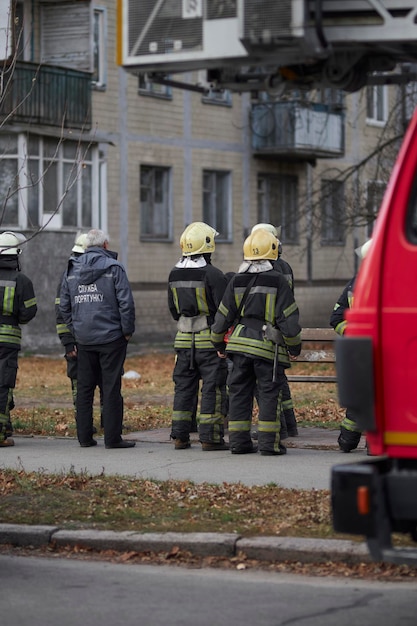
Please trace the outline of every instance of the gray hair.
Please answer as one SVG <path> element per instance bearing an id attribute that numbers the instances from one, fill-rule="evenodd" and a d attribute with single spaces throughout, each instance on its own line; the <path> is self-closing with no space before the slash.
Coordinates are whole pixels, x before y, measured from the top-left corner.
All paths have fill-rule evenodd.
<path id="1" fill-rule="evenodd" d="M 109 238 L 107 234 L 103 231 L 98 229 L 92 229 L 87 233 L 86 238 L 86 243 L 85 248 L 96 247 L 104 247 L 105 242 L 109 242 Z"/>

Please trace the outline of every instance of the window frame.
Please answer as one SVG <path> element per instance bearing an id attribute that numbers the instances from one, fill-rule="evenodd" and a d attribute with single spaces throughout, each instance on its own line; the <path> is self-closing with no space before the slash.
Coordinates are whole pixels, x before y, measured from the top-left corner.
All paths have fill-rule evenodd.
<path id="1" fill-rule="evenodd" d="M 11 222 L 7 225 L 14 228 L 33 229 L 83 229 L 97 227 L 105 218 L 102 205 L 100 208 L 100 196 L 96 190 L 100 187 L 98 162 L 99 156 L 98 144 L 83 143 L 56 138 L 56 151 L 52 155 L 45 150 L 45 141 L 53 139 L 32 134 L 20 133 L 12 136 L 15 141 L 17 148 L 15 153 L 7 153 L 8 159 L 14 159 L 17 185 L 17 222 Z M 66 188 L 64 168 L 68 164 L 76 169 L 76 174 L 72 199 L 75 203 L 76 224 L 63 224 L 64 206 L 67 188 Z M 56 206 L 54 210 L 45 210 L 45 185 L 50 174 L 54 174 L 51 179 L 56 197 Z M 83 206 L 91 207 L 90 213 L 91 219 L 88 223 L 83 220 Z M 33 192 L 35 221 L 31 221 L 29 202 Z M 74 159 L 64 154 L 64 144 L 69 149 L 74 148 Z M 89 182 L 86 187 L 82 174 L 89 167 Z M 85 196 L 86 188 L 90 192 L 86 200 Z M 6 161 L 0 159 L 0 167 Z M 53 167 L 47 167 L 47 163 L 53 163 Z"/>
<path id="2" fill-rule="evenodd" d="M 346 243 L 346 227 L 342 220 L 337 220 L 338 214 L 345 214 L 345 185 L 343 181 L 339 181 L 332 179 L 328 179 L 322 178 L 321 183 L 321 245 L 326 246 L 344 246 Z M 331 189 L 329 194 L 326 188 Z"/>
<path id="3" fill-rule="evenodd" d="M 219 234 L 216 239 L 216 243 L 232 243 L 233 238 L 232 225 L 233 204 L 232 201 L 232 171 L 209 168 L 203 168 L 202 173 L 202 220 L 214 228 Z M 218 223 L 218 214 L 225 215 L 225 224 L 227 231 L 225 235 L 222 231 L 222 227 Z M 225 199 L 228 206 L 222 208 L 216 203 L 220 192 Z M 218 191 L 220 177 L 226 184 L 226 190 Z M 211 189 L 207 186 L 206 181 L 209 176 Z M 208 213 L 206 209 L 207 205 L 206 198 L 209 202 Z"/>
<path id="4" fill-rule="evenodd" d="M 386 190 L 387 184 L 381 181 L 373 180 L 371 181 L 367 181 L 366 186 L 366 229 L 368 239 L 372 236 L 373 227 L 381 205 Z"/>
<path id="5" fill-rule="evenodd" d="M 271 223 L 278 227 L 281 226 L 281 232 L 280 239 L 284 245 L 299 245 L 299 208 L 298 204 L 299 184 L 298 176 L 294 174 L 276 173 L 267 173 L 259 172 L 257 178 L 257 205 L 258 223 Z M 273 194 L 280 195 L 280 200 L 274 201 Z M 289 225 L 294 225 L 291 230 Z"/>
<path id="6" fill-rule="evenodd" d="M 366 123 L 370 125 L 383 127 L 387 123 L 388 117 L 388 92 L 387 85 L 368 85 L 366 88 Z"/>
<path id="7" fill-rule="evenodd" d="M 173 216 L 172 183 L 172 167 L 168 166 L 148 164 L 149 163 L 140 163 L 139 168 L 139 222 L 140 228 L 139 237 L 139 241 L 151 243 L 171 243 L 173 240 Z M 143 184 L 143 175 L 146 170 L 152 172 L 153 176 L 151 191 L 153 195 L 152 199 L 153 201 L 156 194 L 156 187 L 155 174 L 160 171 L 166 175 L 166 179 L 163 186 L 166 190 L 166 197 L 164 210 L 166 211 L 166 216 L 165 220 L 167 225 L 167 231 L 166 236 L 152 233 L 148 234 L 144 233 L 145 218 L 147 217 L 144 212 L 143 197 L 143 191 L 151 186 Z M 148 209 L 151 214 L 156 215 L 155 206 L 155 201 Z"/>
<path id="8" fill-rule="evenodd" d="M 94 89 L 104 91 L 107 86 L 107 57 L 106 53 L 107 47 L 107 10 L 106 8 L 94 5 L 93 10 L 92 39 L 92 44 L 93 48 L 92 53 L 93 72 L 92 77 L 92 85 Z M 96 35 L 97 17 L 98 19 L 98 38 Z M 94 79 L 96 75 L 98 79 Z"/>

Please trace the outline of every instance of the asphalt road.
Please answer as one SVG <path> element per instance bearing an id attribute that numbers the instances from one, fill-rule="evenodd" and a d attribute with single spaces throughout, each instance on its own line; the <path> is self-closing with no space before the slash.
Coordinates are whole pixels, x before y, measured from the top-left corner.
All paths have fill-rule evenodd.
<path id="1" fill-rule="evenodd" d="M 294 576 L 268 572 L 207 569 L 186 569 L 175 567 L 127 564 L 78 560 L 0 556 L 0 581 L 2 601 L 2 623 L 6 626 L 193 626 L 197 624 L 201 626 L 348 626 L 352 624 L 372 626 L 414 625 L 416 621 L 416 597 L 417 585 L 415 581 L 397 583 L 316 577 Z"/>

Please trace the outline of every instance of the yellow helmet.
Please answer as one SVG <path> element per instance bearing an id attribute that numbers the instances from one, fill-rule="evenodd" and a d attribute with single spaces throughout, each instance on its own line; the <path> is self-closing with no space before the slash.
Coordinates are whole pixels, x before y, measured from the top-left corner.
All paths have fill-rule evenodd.
<path id="1" fill-rule="evenodd" d="M 190 256 L 207 253 L 212 253 L 215 249 L 215 244 L 214 237 L 219 234 L 214 228 L 203 222 L 192 222 L 183 232 L 180 239 L 180 245 L 183 256 Z"/>
<path id="2" fill-rule="evenodd" d="M 278 242 L 276 237 L 272 233 L 260 228 L 251 233 L 247 238 L 244 243 L 243 249 L 244 259 L 249 261 L 258 260 L 276 260 L 278 256 Z"/>

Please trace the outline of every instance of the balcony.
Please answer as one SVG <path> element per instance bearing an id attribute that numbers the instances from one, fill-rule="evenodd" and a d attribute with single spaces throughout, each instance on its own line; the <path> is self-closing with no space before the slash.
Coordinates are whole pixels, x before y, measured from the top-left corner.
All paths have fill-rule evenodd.
<path id="1" fill-rule="evenodd" d="M 27 123 L 33 125 L 44 125 L 65 128 L 73 128 L 87 130 L 91 130 L 91 74 L 67 68 L 24 62 L 17 62 L 15 66 L 4 67 L 0 69 L 0 122 L 10 124 Z"/>
<path id="2" fill-rule="evenodd" d="M 305 103 L 297 101 L 284 101 L 286 102 L 262 103 L 252 105 L 251 115 L 252 149 L 255 156 L 282 160 L 303 161 L 313 161 L 319 158 L 336 158 L 344 155 L 344 117 L 343 112 L 321 104 Z"/>

